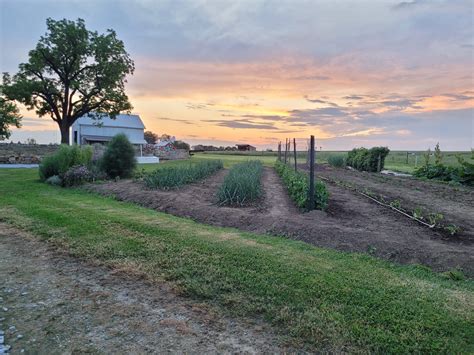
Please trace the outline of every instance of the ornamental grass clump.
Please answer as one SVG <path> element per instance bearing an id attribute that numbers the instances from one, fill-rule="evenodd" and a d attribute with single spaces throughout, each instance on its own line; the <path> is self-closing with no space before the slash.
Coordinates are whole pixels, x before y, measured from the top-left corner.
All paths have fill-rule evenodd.
<path id="1" fill-rule="evenodd" d="M 230 170 L 223 183 L 219 189 L 217 195 L 219 203 L 225 205 L 242 206 L 253 202 L 261 197 L 263 193 L 261 179 L 263 171 L 263 167 L 261 161 L 249 161 L 234 165 Z"/>
<path id="2" fill-rule="evenodd" d="M 340 155 L 330 155 L 327 159 L 329 165 L 334 166 L 332 167 L 342 168 L 346 166 L 346 159 L 344 156 Z"/>
<path id="3" fill-rule="evenodd" d="M 191 163 L 187 165 L 174 166 L 159 168 L 144 177 L 144 181 L 147 187 L 157 189 L 167 190 L 179 187 L 199 180 L 207 177 L 213 174 L 223 168 L 223 162 L 220 160 L 207 160 L 196 163 Z"/>
<path id="4" fill-rule="evenodd" d="M 309 206 L 309 175 L 299 171 L 297 172 L 292 168 L 285 164 L 277 160 L 275 167 L 277 173 L 281 177 L 290 197 L 295 203 L 297 207 L 310 210 L 315 209 L 324 210 L 327 208 L 329 196 L 328 192 L 324 183 L 318 180 L 316 180 L 314 188 L 314 206 Z"/>
<path id="5" fill-rule="evenodd" d="M 53 154 L 44 158 L 39 167 L 39 174 L 42 181 L 44 181 L 53 176 L 57 176 L 62 179 L 62 178 L 67 171 L 74 166 L 80 166 L 78 165 L 89 167 L 91 166 L 93 151 L 91 147 L 80 147 L 76 145 L 71 146 L 65 145 L 61 145 L 57 151 Z"/>

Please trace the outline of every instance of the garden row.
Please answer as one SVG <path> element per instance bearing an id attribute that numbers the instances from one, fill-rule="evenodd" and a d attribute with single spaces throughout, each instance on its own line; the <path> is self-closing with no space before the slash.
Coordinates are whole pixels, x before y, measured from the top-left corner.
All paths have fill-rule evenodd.
<path id="1" fill-rule="evenodd" d="M 316 181 L 313 191 L 314 191 L 314 195 L 311 200 L 309 193 L 310 181 L 308 175 L 305 173 L 300 171 L 296 171 L 286 164 L 278 160 L 275 165 L 276 172 L 280 175 L 290 197 L 299 208 L 309 210 L 318 209 L 323 210 L 327 208 L 329 195 L 327 190 L 325 184 L 320 181 Z M 314 201 L 314 205 L 310 206 L 310 201 Z"/>
<path id="2" fill-rule="evenodd" d="M 134 148 L 125 135 L 117 135 L 111 140 L 102 156 L 96 156 L 92 147 L 67 146 L 61 146 L 56 153 L 45 158 L 40 166 L 40 178 L 50 184 L 68 187 L 80 185 L 84 183 L 107 179 L 128 178 L 134 174 L 136 163 Z M 261 198 L 263 194 L 262 181 L 263 167 L 261 161 L 256 160 L 234 164 L 217 192 L 217 199 L 220 205 L 241 206 L 250 204 Z M 223 162 L 219 160 L 208 160 L 184 165 L 178 165 L 161 167 L 143 176 L 143 181 L 148 188 L 166 190 L 178 188 L 184 185 L 198 181 L 210 176 L 223 168 Z M 276 170 L 281 177 L 290 196 L 298 207 L 304 209 L 323 209 L 327 207 L 328 195 L 325 185 L 319 181 L 315 184 L 314 193 L 314 205 L 310 207 L 309 182 L 307 174 L 300 172 L 295 172 L 285 164 L 277 161 Z"/>
<path id="3" fill-rule="evenodd" d="M 242 206 L 253 202 L 259 199 L 263 193 L 261 178 L 263 171 L 263 167 L 260 161 L 247 161 L 233 166 L 224 180 L 217 193 L 217 200 L 223 205 Z M 205 161 L 181 165 L 159 168 L 152 172 L 145 175 L 144 182 L 148 188 L 154 188 L 164 190 L 174 189 L 179 187 L 205 178 L 213 174 L 224 167 L 221 160 L 207 160 Z"/>

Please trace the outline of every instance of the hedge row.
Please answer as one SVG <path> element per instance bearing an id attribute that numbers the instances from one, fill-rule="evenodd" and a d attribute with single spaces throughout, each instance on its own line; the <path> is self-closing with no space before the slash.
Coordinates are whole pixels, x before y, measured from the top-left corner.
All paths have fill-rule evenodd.
<path id="1" fill-rule="evenodd" d="M 261 161 L 248 161 L 243 163 L 237 164 L 232 167 L 223 182 L 217 193 L 218 200 L 221 204 L 230 205 L 237 205 L 241 206 L 254 201 L 261 197 L 263 193 L 261 178 L 263 171 L 263 167 Z"/>
<path id="2" fill-rule="evenodd" d="M 346 164 L 358 170 L 363 171 L 374 172 L 378 172 L 383 169 L 386 156 L 389 154 L 390 150 L 386 147 L 374 147 L 369 149 L 363 148 L 355 148 L 349 152 L 347 157 Z"/>
<path id="3" fill-rule="evenodd" d="M 318 180 L 315 182 L 314 195 L 315 206 L 309 206 L 309 175 L 299 171 L 297 172 L 292 168 L 285 164 L 277 160 L 275 167 L 276 171 L 281 177 L 286 187 L 291 198 L 299 208 L 324 210 L 327 208 L 329 195 L 324 183 Z"/>
<path id="4" fill-rule="evenodd" d="M 220 160 L 207 160 L 196 163 L 191 163 L 187 165 L 173 166 L 159 168 L 144 177 L 144 181 L 147 187 L 165 190 L 179 187 L 183 185 L 191 183 L 207 177 L 219 170 L 223 168 L 223 162 Z"/>

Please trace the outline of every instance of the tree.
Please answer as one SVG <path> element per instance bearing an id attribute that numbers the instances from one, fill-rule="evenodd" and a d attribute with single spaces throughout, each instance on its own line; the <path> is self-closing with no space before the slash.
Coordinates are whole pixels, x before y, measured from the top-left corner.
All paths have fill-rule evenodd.
<path id="1" fill-rule="evenodd" d="M 183 149 L 187 151 L 191 150 L 190 149 L 190 145 L 187 143 L 183 141 L 178 140 L 176 141 L 175 141 L 171 144 L 177 149 Z"/>
<path id="2" fill-rule="evenodd" d="M 155 144 L 156 142 L 159 138 L 158 134 L 155 133 L 151 131 L 145 131 L 144 133 L 144 137 L 145 141 L 149 144 Z"/>
<path id="3" fill-rule="evenodd" d="M 18 108 L 13 102 L 9 101 L 2 97 L 0 97 L 0 141 L 6 139 L 10 138 L 11 135 L 10 126 L 14 126 L 20 129 L 21 125 L 21 116 L 19 112 Z"/>
<path id="4" fill-rule="evenodd" d="M 442 165 L 442 161 L 443 157 L 441 150 L 439 146 L 439 142 L 438 142 L 435 147 L 434 158 L 435 156 L 435 165 Z"/>
<path id="5" fill-rule="evenodd" d="M 88 114 L 97 119 L 107 115 L 114 119 L 121 111 L 131 112 L 132 107 L 124 90 L 127 74 L 133 74 L 134 64 L 125 49 L 123 42 L 117 39 L 115 31 L 109 29 L 104 35 L 86 29 L 84 20 L 70 21 L 65 19 L 57 21 L 50 18 L 47 21 L 47 33 L 41 37 L 35 48 L 29 52 L 28 62 L 19 65 L 19 71 L 13 77 L 4 72 L 2 90 L 8 99 L 17 101 L 31 110 L 36 109 L 37 116 L 41 117 L 49 115 L 58 125 L 61 133 L 61 143 L 69 144 L 69 128 L 79 117 Z"/>
<path id="6" fill-rule="evenodd" d="M 163 134 L 158 138 L 162 141 L 167 141 L 171 140 L 171 135 L 167 134 Z"/>

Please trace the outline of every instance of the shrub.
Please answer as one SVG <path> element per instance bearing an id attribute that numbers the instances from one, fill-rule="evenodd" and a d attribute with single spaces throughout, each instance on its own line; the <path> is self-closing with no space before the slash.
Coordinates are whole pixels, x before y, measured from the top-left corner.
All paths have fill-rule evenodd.
<path id="1" fill-rule="evenodd" d="M 61 186 L 62 184 L 62 180 L 58 175 L 54 175 L 52 176 L 51 176 L 45 180 L 46 183 L 55 186 Z"/>
<path id="2" fill-rule="evenodd" d="M 87 167 L 82 165 L 77 165 L 79 166 L 74 166 L 69 169 L 64 175 L 62 181 L 62 185 L 68 187 L 81 185 L 85 183 L 93 180 L 93 175 Z"/>
<path id="3" fill-rule="evenodd" d="M 239 205 L 241 206 L 256 200 L 262 196 L 263 192 L 261 182 L 261 178 L 263 171 L 263 167 L 261 161 L 250 161 L 234 165 L 230 170 L 223 183 L 220 187 L 217 194 L 219 203 L 229 205 Z"/>
<path id="4" fill-rule="evenodd" d="M 61 178 L 65 174 L 67 170 L 76 165 L 90 166 L 92 159 L 93 150 L 90 146 L 85 147 L 61 145 L 58 150 L 52 155 L 45 157 L 39 167 L 39 172 L 41 180 L 45 180 L 52 176 L 56 175 Z"/>
<path id="5" fill-rule="evenodd" d="M 452 167 L 444 165 L 439 161 L 432 166 L 429 161 L 425 161 L 425 164 L 414 171 L 414 176 L 421 178 L 432 179 L 456 184 L 457 183 L 474 186 L 474 164 L 466 160 L 460 156 L 457 156 L 459 167 Z"/>
<path id="6" fill-rule="evenodd" d="M 118 177 L 123 178 L 131 177 L 136 166 L 135 149 L 128 139 L 125 134 L 118 134 L 112 138 L 107 147 L 101 160 L 101 166 L 104 171 L 109 177 L 114 178 Z"/>
<path id="7" fill-rule="evenodd" d="M 296 172 L 284 163 L 277 161 L 275 167 L 277 172 L 281 177 L 286 187 L 291 198 L 299 208 L 316 209 L 324 210 L 327 208 L 329 195 L 324 183 L 318 180 L 315 182 L 314 195 L 315 206 L 309 206 L 309 176 L 302 172 Z"/>
<path id="8" fill-rule="evenodd" d="M 159 168 L 144 177 L 144 181 L 147 187 L 152 188 L 156 188 L 166 190 L 179 187 L 186 184 L 202 179 L 210 175 L 223 168 L 223 163 L 219 160 L 208 160 L 196 163 L 191 163 L 187 165 L 182 165 Z"/>
<path id="9" fill-rule="evenodd" d="M 362 171 L 377 172 L 383 169 L 386 156 L 387 156 L 390 150 L 386 147 L 374 147 L 370 149 L 363 148 L 355 148 L 348 153 L 347 160 L 347 165 L 348 165 L 358 170 Z M 380 167 L 379 164 L 379 158 L 380 160 Z"/>
<path id="10" fill-rule="evenodd" d="M 334 167 L 340 168 L 345 167 L 346 163 L 346 160 L 344 156 L 338 155 L 330 155 L 327 160 L 329 164 L 330 165 Z"/>

